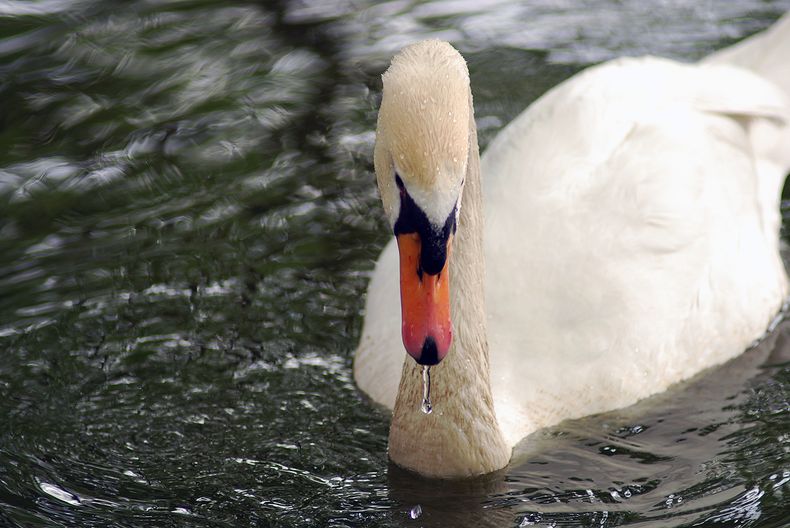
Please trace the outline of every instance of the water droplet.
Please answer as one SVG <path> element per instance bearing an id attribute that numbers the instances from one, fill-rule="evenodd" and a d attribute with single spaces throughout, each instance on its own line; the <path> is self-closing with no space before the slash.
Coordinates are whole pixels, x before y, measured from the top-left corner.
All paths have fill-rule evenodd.
<path id="1" fill-rule="evenodd" d="M 431 414 L 432 410 L 432 405 L 430 399 L 430 366 L 426 365 L 423 365 L 422 377 L 423 379 L 423 397 L 421 407 L 422 412 L 425 414 Z"/>
<path id="2" fill-rule="evenodd" d="M 417 504 L 419 505 L 416 505 L 410 510 L 409 515 L 411 519 L 416 519 L 421 516 L 422 512 L 421 505 Z"/>

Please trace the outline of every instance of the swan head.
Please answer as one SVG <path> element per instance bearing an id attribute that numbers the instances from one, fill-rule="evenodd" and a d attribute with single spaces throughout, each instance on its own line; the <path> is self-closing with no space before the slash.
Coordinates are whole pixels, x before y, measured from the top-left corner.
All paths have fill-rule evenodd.
<path id="1" fill-rule="evenodd" d="M 377 181 L 384 209 L 397 240 L 400 257 L 400 277 L 403 342 L 407 352 L 420 364 L 433 365 L 445 358 L 452 341 L 450 302 L 449 262 L 453 237 L 456 231 L 469 153 L 471 96 L 468 71 L 463 57 L 446 42 L 430 40 L 408 46 L 395 56 L 383 77 L 383 94 L 378 119 L 374 160 Z"/>

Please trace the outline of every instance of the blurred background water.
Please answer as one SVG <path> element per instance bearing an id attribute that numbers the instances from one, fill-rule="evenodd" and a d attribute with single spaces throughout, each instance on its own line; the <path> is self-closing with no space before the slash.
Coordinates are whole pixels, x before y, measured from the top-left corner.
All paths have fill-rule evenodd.
<path id="1" fill-rule="evenodd" d="M 568 423 L 530 438 L 507 471 L 468 482 L 436 484 L 388 466 L 386 455 L 387 413 L 368 402 L 355 388 L 350 371 L 369 271 L 389 234 L 379 206 L 372 173 L 373 131 L 382 73 L 391 55 L 405 43 L 434 36 L 452 41 L 469 60 L 482 146 L 506 123 L 545 90 L 588 65 L 621 55 L 659 54 L 689 62 L 766 27 L 790 6 L 790 0 L 765 1 L 451 0 L 426 2 L 349 0 L 264 2 L 40 0 L 0 2 L 0 526 L 617 526 L 788 526 L 790 515 L 790 325 L 782 324 L 761 345 L 724 367 L 627 410 Z"/>

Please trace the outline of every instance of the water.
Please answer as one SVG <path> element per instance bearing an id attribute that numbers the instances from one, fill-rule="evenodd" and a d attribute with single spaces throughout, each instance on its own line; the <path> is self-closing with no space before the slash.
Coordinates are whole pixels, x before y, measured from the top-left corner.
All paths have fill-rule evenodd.
<path id="1" fill-rule="evenodd" d="M 382 71 L 392 53 L 407 41 L 432 36 L 451 39 L 469 59 L 482 145 L 531 100 L 587 64 L 623 54 L 658 53 L 689 61 L 769 25 L 790 2 L 647 2 L 503 1 L 368 2 L 354 1 L 249 3 L 209 1 L 66 2 L 0 3 L 0 526 L 200 526 L 618 526 L 783 526 L 790 506 L 789 325 L 782 323 L 764 343 L 723 368 L 629 410 L 572 422 L 527 439 L 508 470 L 474 480 L 437 485 L 390 466 L 386 457 L 388 415 L 358 393 L 351 378 L 352 353 L 360 330 L 363 295 L 372 264 L 388 236 L 371 173 L 373 132 Z"/>
<path id="2" fill-rule="evenodd" d="M 421 405 L 421 409 L 424 414 L 431 414 L 433 409 L 430 397 L 431 384 L 430 371 L 430 366 L 426 365 L 423 365 L 422 372 L 423 394 Z"/>

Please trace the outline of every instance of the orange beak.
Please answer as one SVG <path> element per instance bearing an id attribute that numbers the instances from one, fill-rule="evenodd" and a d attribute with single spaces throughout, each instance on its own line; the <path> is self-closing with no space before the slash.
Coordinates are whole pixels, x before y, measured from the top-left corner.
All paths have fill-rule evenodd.
<path id="1" fill-rule="evenodd" d="M 422 245 L 420 236 L 416 233 L 396 235 L 400 257 L 400 278 L 402 317 L 402 339 L 407 352 L 421 365 L 436 365 L 446 356 L 452 341 L 452 329 L 450 313 L 449 279 L 449 264 L 452 235 L 447 240 L 447 256 L 443 268 L 438 274 L 430 275 L 420 268 L 420 257 Z"/>

